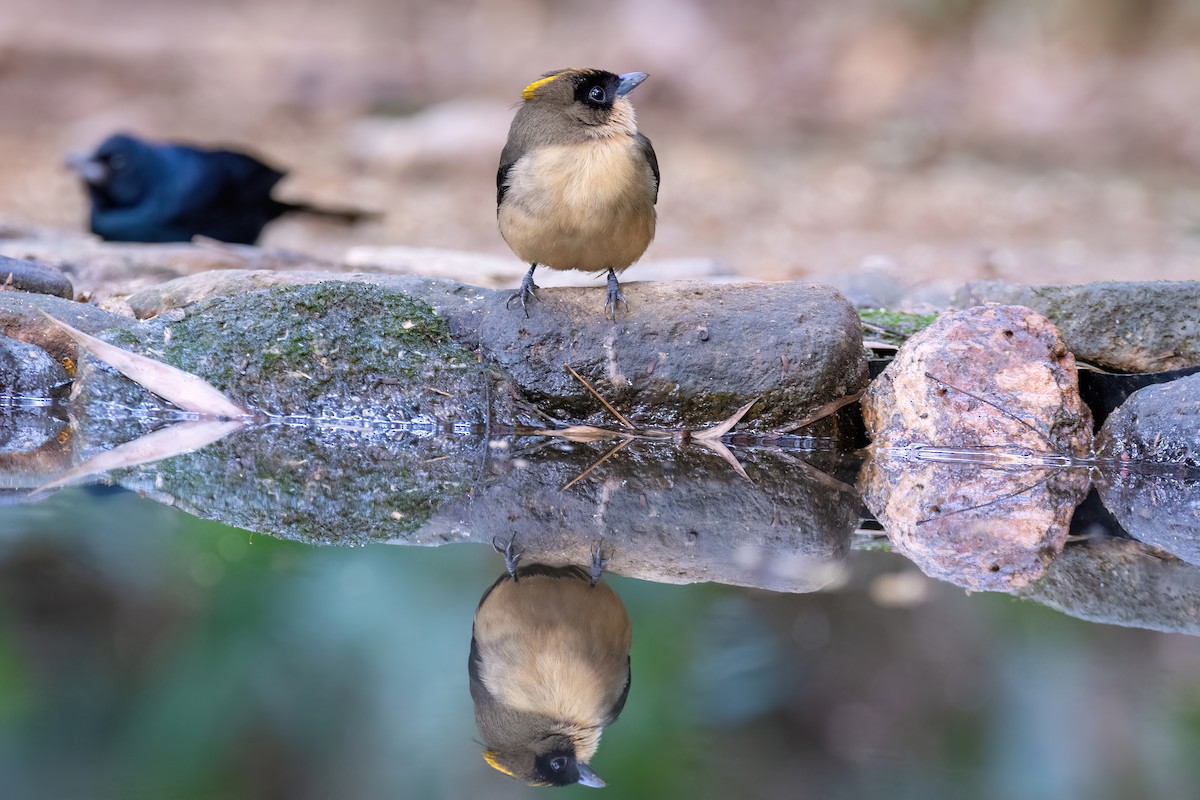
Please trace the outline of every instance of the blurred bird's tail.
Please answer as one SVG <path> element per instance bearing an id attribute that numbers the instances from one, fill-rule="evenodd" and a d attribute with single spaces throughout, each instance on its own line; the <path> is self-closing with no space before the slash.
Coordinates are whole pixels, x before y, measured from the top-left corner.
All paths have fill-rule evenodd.
<path id="1" fill-rule="evenodd" d="M 379 220 L 383 216 L 381 212 L 352 208 L 341 208 L 323 207 L 305 203 L 296 203 L 280 202 L 284 213 L 302 213 L 347 224 L 355 224 Z"/>

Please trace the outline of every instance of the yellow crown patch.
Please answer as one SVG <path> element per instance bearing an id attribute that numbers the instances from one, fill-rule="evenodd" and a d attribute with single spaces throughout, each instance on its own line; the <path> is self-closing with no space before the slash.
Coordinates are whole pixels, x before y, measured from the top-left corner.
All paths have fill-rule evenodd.
<path id="1" fill-rule="evenodd" d="M 571 68 L 550 73 L 527 85 L 522 92 L 523 99 L 528 100 L 532 99 L 539 88 L 547 84 L 568 73 L 579 74 L 592 74 L 595 70 L 582 68 Z"/>
<path id="2" fill-rule="evenodd" d="M 522 98 L 526 100 L 532 99 L 538 89 L 542 86 L 555 80 L 560 74 L 555 74 L 541 78 L 532 82 L 525 87 L 522 92 Z"/>
<path id="3" fill-rule="evenodd" d="M 513 772 L 509 769 L 501 765 L 497 759 L 497 754 L 491 749 L 484 751 L 483 756 L 486 762 L 493 768 L 513 778 Z"/>

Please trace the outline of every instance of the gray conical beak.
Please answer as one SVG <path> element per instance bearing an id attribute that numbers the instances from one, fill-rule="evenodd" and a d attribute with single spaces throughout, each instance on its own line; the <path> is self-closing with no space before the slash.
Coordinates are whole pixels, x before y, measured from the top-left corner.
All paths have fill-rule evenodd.
<path id="1" fill-rule="evenodd" d="M 603 788 L 607 784 L 586 764 L 578 763 L 579 778 L 578 783 L 584 786 L 595 788 Z M 645 78 L 645 73 L 635 73 Z M 624 78 L 627 76 L 620 76 Z"/>
<path id="2" fill-rule="evenodd" d="M 620 82 L 616 92 L 618 96 L 623 96 L 627 94 L 649 77 L 648 73 L 642 72 L 632 72 L 619 75 Z"/>
<path id="3" fill-rule="evenodd" d="M 90 184 L 99 184 L 104 182 L 108 177 L 109 170 L 105 164 L 93 159 L 89 155 L 80 153 L 72 153 L 66 158 L 65 165 L 79 175 L 81 179 Z"/>

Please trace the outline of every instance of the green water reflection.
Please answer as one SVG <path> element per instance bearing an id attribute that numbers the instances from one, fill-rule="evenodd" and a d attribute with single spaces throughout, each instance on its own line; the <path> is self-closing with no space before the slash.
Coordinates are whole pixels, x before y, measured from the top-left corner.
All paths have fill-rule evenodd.
<path id="1" fill-rule="evenodd" d="M 0 507 L 0 769 L 6 798 L 416 798 L 588 796 L 597 789 L 531 789 L 497 774 L 479 757 L 465 662 L 475 603 L 504 566 L 487 546 L 333 548 L 283 541 L 203 521 L 128 493 L 99 497 L 76 488 L 36 505 Z M 628 798 L 1191 798 L 1200 772 L 1200 638 L 1085 623 L 1004 595 L 975 594 L 923 577 L 911 563 L 892 553 L 854 551 L 844 578 L 813 594 L 787 595 L 710 585 L 670 586 L 608 576 L 634 622 L 632 690 L 623 716 L 606 733 L 593 763 L 610 785 L 601 793 Z"/>

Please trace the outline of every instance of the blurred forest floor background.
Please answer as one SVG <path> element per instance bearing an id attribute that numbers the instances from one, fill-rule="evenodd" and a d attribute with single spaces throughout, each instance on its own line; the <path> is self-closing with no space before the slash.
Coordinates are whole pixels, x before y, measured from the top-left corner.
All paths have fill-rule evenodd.
<path id="1" fill-rule="evenodd" d="M 820 277 L 861 270 L 913 280 L 995 278 L 1042 283 L 1118 278 L 1195 278 L 1200 268 L 1200 4 L 1189 0 L 849 0 L 839 3 L 773 0 L 616 0 L 612 3 L 379 0 L 217 0 L 205 3 L 133 0 L 6 0 L 0 20 L 0 211 L 11 233 L 24 222 L 77 231 L 86 225 L 84 194 L 62 164 L 66 152 L 89 149 L 114 130 L 245 148 L 292 172 L 280 194 L 363 206 L 385 212 L 383 220 L 353 229 L 288 219 L 270 228 L 263 243 L 337 259 L 354 245 L 416 245 L 510 255 L 495 228 L 494 170 L 521 87 L 546 70 L 571 65 L 647 71 L 653 76 L 633 96 L 641 127 L 656 144 L 663 172 L 659 233 L 646 258 L 705 257 L 724 261 L 738 274 L 763 278 Z"/>

